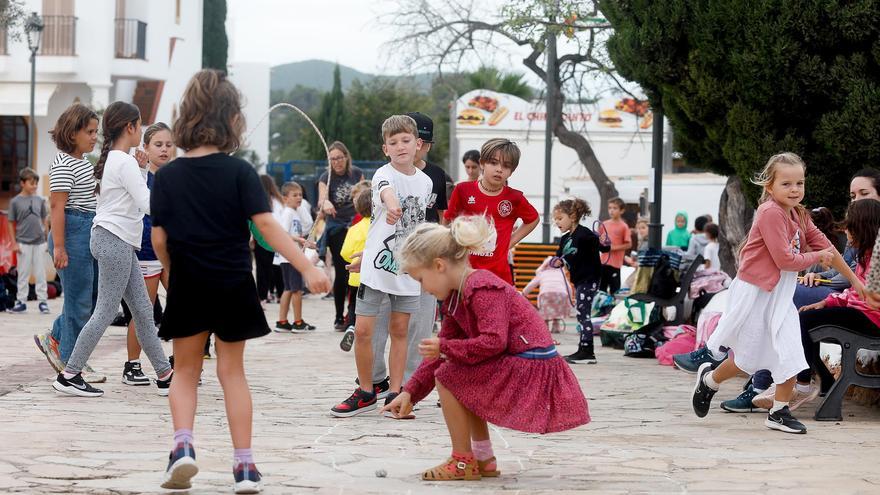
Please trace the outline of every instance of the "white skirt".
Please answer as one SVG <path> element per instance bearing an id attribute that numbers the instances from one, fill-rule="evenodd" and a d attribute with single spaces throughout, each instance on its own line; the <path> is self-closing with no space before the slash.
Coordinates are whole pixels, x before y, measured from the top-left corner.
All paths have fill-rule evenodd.
<path id="1" fill-rule="evenodd" d="M 750 374 L 762 369 L 770 370 L 775 383 L 782 383 L 808 367 L 804 354 L 798 312 L 792 300 L 797 282 L 797 272 L 782 272 L 780 280 L 771 292 L 767 292 L 749 283 L 735 278 L 729 288 L 728 305 L 706 346 L 717 355 L 722 347 L 733 350 L 733 359 L 738 368 Z"/>

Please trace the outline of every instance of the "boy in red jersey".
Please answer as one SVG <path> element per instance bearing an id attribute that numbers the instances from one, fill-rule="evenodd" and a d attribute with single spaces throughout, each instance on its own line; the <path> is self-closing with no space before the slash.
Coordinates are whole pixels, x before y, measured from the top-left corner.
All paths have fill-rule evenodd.
<path id="1" fill-rule="evenodd" d="M 482 146 L 480 154 L 480 165 L 483 173 L 478 181 L 459 183 L 454 189 L 444 216 L 446 221 L 450 222 L 456 217 L 464 215 L 486 215 L 493 223 L 497 235 L 493 249 L 488 249 L 485 254 L 470 254 L 470 262 L 473 267 L 489 270 L 513 286 L 513 282 L 507 255 L 510 248 L 518 243 L 524 238 L 538 225 L 539 217 L 537 210 L 531 205 L 521 192 L 506 185 L 508 179 L 517 167 L 520 159 L 520 151 L 516 144 L 507 139 L 495 138 L 488 141 Z M 522 219 L 522 225 L 515 230 L 512 228 L 518 219 Z"/>

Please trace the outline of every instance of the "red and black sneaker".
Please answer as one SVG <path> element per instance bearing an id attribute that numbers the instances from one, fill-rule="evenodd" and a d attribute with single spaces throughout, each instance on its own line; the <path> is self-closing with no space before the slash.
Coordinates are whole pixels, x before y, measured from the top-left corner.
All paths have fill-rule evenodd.
<path id="1" fill-rule="evenodd" d="M 331 409 L 331 415 L 338 417 L 351 417 L 368 411 L 375 410 L 377 401 L 376 394 L 364 391 L 358 387 L 349 398 Z"/>

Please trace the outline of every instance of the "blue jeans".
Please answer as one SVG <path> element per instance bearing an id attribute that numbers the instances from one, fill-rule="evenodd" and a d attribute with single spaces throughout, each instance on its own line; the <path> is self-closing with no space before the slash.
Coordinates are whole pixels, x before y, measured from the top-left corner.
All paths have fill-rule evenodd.
<path id="1" fill-rule="evenodd" d="M 90 251 L 91 229 L 95 213 L 87 213 L 74 210 L 65 210 L 65 247 L 68 257 L 68 266 L 57 271 L 61 278 L 64 296 L 62 312 L 55 320 L 52 327 L 52 337 L 59 342 L 59 349 L 62 362 L 66 363 L 75 346 L 79 334 L 93 312 L 97 298 L 97 281 L 98 271 L 97 264 Z M 49 241 L 49 252 L 54 254 L 54 240 L 50 234 Z"/>
<path id="2" fill-rule="evenodd" d="M 819 285 L 814 287 L 808 287 L 798 283 L 793 298 L 796 308 L 800 309 L 801 307 L 816 303 L 825 299 L 829 295 L 838 291 L 836 291 L 826 286 Z"/>

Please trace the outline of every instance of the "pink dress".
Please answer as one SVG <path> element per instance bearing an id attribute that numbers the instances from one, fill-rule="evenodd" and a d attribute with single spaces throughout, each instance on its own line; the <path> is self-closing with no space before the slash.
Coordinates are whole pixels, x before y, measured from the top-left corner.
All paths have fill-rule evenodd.
<path id="1" fill-rule="evenodd" d="M 439 337 L 441 358 L 424 361 L 403 388 L 411 394 L 414 403 L 424 399 L 435 385 L 435 379 L 444 385 L 467 409 L 489 423 L 525 432 L 542 433 L 565 431 L 588 423 L 590 419 L 587 403 L 576 377 L 562 357 L 557 354 L 552 357 L 540 359 L 521 357 L 522 352 L 553 347 L 553 341 L 545 324 L 529 301 L 497 276 L 486 270 L 476 270 L 465 281 L 461 300 L 454 314 L 449 314 L 449 305 L 458 296 L 455 292 L 447 298 L 442 307 L 445 316 Z"/>

